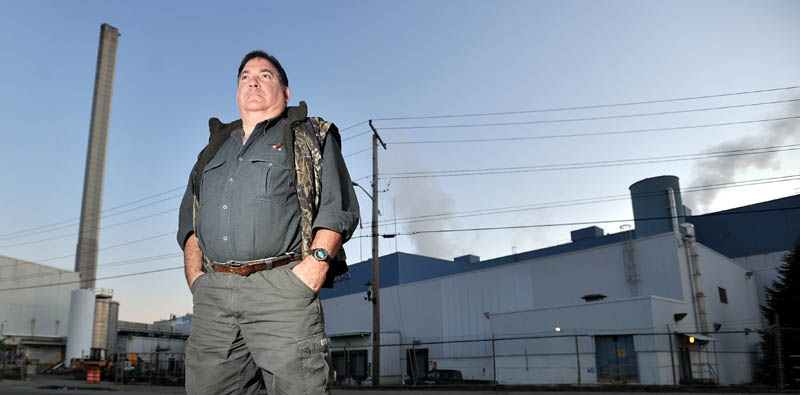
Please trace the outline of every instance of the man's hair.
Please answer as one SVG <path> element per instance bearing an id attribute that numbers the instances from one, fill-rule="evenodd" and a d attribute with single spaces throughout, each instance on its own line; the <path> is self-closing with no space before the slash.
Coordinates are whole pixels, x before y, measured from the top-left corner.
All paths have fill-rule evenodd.
<path id="1" fill-rule="evenodd" d="M 263 51 L 259 50 L 255 50 L 247 54 L 242 60 L 238 70 L 237 77 L 237 81 L 240 76 L 247 62 L 255 58 L 261 58 L 266 60 L 272 64 L 277 70 L 279 75 L 279 80 L 282 86 L 288 87 L 288 78 L 285 71 L 278 60 L 273 56 Z"/>

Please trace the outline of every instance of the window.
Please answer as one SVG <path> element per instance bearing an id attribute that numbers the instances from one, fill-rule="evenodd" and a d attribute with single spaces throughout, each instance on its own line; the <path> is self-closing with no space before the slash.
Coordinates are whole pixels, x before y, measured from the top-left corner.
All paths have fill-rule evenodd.
<path id="1" fill-rule="evenodd" d="M 724 304 L 728 304 L 728 301 L 726 289 L 722 288 L 723 287 L 718 287 L 720 302 Z"/>

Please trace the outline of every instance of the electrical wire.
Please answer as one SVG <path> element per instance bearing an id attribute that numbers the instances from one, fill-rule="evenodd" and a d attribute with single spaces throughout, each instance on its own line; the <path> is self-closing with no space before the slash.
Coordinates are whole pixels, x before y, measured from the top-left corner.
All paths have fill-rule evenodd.
<path id="1" fill-rule="evenodd" d="M 387 141 L 388 145 L 425 144 L 462 143 L 472 143 L 477 142 L 481 143 L 511 141 L 549 139 L 562 138 L 586 137 L 646 133 L 669 131 L 675 131 L 705 128 L 751 124 L 756 123 L 771 122 L 800 119 L 800 116 L 790 116 L 786 117 L 732 122 L 682 126 L 657 128 L 619 130 L 615 131 L 555 134 L 536 136 L 508 137 L 502 138 L 486 138 L 466 139 L 444 140 L 401 141 Z"/>
<path id="2" fill-rule="evenodd" d="M 75 223 L 71 223 L 64 225 L 56 226 L 48 228 L 45 230 L 41 230 L 20 235 L 16 235 L 5 237 L 0 237 L 0 241 L 12 240 L 17 238 L 26 237 L 34 235 L 72 227 L 73 227 L 79 224 Z M 173 196 L 152 202 L 135 207 L 115 213 L 111 214 L 105 214 L 100 217 L 103 219 L 105 219 L 130 212 L 134 211 L 160 203 L 184 196 L 181 194 L 179 195 Z"/>
<path id="3" fill-rule="evenodd" d="M 174 192 L 178 190 L 182 190 L 186 188 L 186 183 L 181 186 L 177 187 L 142 198 L 100 211 L 100 214 L 111 211 L 157 197 L 169 193 Z M 21 233 L 25 233 L 58 225 L 79 220 L 80 220 L 80 216 L 53 223 L 38 226 L 31 228 L 16 231 L 2 234 L 0 234 L 0 238 L 11 235 L 15 235 Z M 96 217 L 99 213 L 90 213 L 85 215 L 88 220 Z"/>
<path id="4" fill-rule="evenodd" d="M 587 117 L 577 118 L 567 118 L 547 120 L 518 121 L 512 122 L 504 122 L 469 124 L 445 125 L 398 126 L 392 127 L 381 127 L 380 130 L 403 130 L 426 129 L 444 129 L 474 127 L 499 126 L 524 125 L 536 124 L 559 123 L 588 121 L 629 118 L 655 116 L 710 111 L 758 106 L 796 102 L 800 101 L 800 97 L 796 99 L 792 99 L 734 105 L 712 107 L 693 109 L 655 112 L 645 113 Z"/>
<path id="5" fill-rule="evenodd" d="M 175 208 L 163 211 L 153 214 L 141 217 L 136 218 L 118 223 L 102 226 L 99 228 L 101 230 L 137 222 L 154 217 L 173 212 L 178 210 L 180 208 Z M 30 241 L 12 244 L 2 245 L 0 248 L 5 248 L 33 244 L 48 241 L 70 237 L 77 235 L 77 231 L 76 233 L 72 233 L 63 235 Z"/>
<path id="6" fill-rule="evenodd" d="M 378 234 L 384 238 L 390 238 L 398 236 L 411 236 L 435 233 L 451 233 L 480 231 L 503 230 L 556 227 L 569 226 L 579 226 L 596 224 L 626 222 L 636 222 L 656 220 L 661 220 L 684 219 L 691 216 L 679 215 L 677 216 L 668 216 L 637 218 L 585 221 L 557 223 L 520 225 L 489 227 L 446 229 L 434 229 L 405 232 L 401 232 L 394 234 Z M 800 207 L 786 207 L 782 208 L 745 210 L 709 213 L 702 216 L 705 217 L 727 215 L 737 215 L 768 212 L 780 212 L 794 210 L 800 210 Z M 372 237 L 372 235 L 366 235 L 362 236 L 354 236 L 351 238 L 368 237 Z"/>
<path id="7" fill-rule="evenodd" d="M 384 237 L 409 236 L 413 236 L 432 233 L 445 233 L 475 231 L 502 230 L 527 228 L 548 227 L 569 226 L 604 223 L 625 222 L 680 219 L 690 217 L 683 215 L 676 216 L 666 216 L 629 219 L 602 220 L 578 222 L 524 225 L 507 226 L 499 227 L 465 228 L 459 229 L 441 229 L 423 230 L 403 233 L 378 235 Z M 705 214 L 704 217 L 734 215 L 739 215 L 770 212 L 781 212 L 793 210 L 800 210 L 800 207 L 783 207 L 779 208 L 759 209 L 720 212 Z M 169 255 L 163 255 L 152 257 L 136 258 L 123 261 L 111 262 L 116 264 L 125 263 L 139 263 L 148 261 L 164 259 L 181 256 L 181 253 Z M 102 280 L 132 276 L 172 270 L 182 269 L 183 266 L 169 268 L 131 273 L 120 275 L 97 278 L 96 280 Z M 0 289 L 0 291 L 9 291 L 62 285 L 79 283 L 82 281 L 72 281 L 59 283 Z M 366 236 L 356 236 L 352 238 L 371 237 L 371 234 Z"/>
<path id="8" fill-rule="evenodd" d="M 379 179 L 406 179 L 440 177 L 484 175 L 547 171 L 553 171 L 595 168 L 658 163 L 708 159 L 737 156 L 750 155 L 799 150 L 800 143 L 787 145 L 745 149 L 700 153 L 651 157 L 634 158 L 615 160 L 553 164 L 530 166 L 450 170 L 386 173 L 379 175 Z"/>
<path id="9" fill-rule="evenodd" d="M 677 98 L 627 102 L 608 104 L 587 105 L 583 106 L 561 107 L 528 110 L 500 112 L 476 113 L 422 116 L 378 118 L 373 118 L 374 121 L 420 120 L 425 119 L 472 117 L 507 115 L 513 115 L 535 113 L 564 111 L 619 107 L 627 106 L 684 101 L 702 99 L 725 97 L 761 93 L 791 90 L 800 88 L 800 86 L 789 86 L 783 87 L 718 94 L 685 97 Z"/>
<path id="10" fill-rule="evenodd" d="M 650 192 L 613 195 L 542 203 L 511 206 L 487 209 L 472 210 L 448 213 L 444 213 L 405 217 L 394 219 L 380 220 L 378 224 L 404 224 L 452 219 L 459 218 L 499 214 L 572 206 L 627 200 L 636 198 L 660 195 L 664 192 Z M 794 175 L 756 179 L 734 182 L 691 187 L 680 190 L 681 193 L 692 193 L 713 190 L 742 187 L 800 180 L 800 174 Z M 372 222 L 364 222 L 363 226 L 369 226 Z"/>

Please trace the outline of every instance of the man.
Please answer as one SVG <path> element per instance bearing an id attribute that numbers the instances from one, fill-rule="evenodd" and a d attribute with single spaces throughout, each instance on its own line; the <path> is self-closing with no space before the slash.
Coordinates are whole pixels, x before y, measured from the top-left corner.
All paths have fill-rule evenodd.
<path id="1" fill-rule="evenodd" d="M 358 222 L 359 208 L 348 172 L 341 154 L 339 133 L 334 125 L 319 118 L 308 118 L 304 101 L 297 107 L 287 107 L 290 95 L 286 73 L 276 58 L 262 51 L 254 51 L 245 56 L 239 68 L 237 98 L 241 119 L 225 125 L 215 118 L 210 119 L 211 137 L 193 170 L 180 209 L 178 241 L 184 251 L 186 279 L 193 294 L 194 308 L 191 332 L 186 351 L 186 389 L 189 394 L 255 394 L 263 381 L 270 395 L 287 394 L 329 394 L 333 375 L 324 328 L 322 308 L 317 292 L 323 285 L 332 286 L 333 277 L 347 270 L 341 245 L 350 237 Z"/>

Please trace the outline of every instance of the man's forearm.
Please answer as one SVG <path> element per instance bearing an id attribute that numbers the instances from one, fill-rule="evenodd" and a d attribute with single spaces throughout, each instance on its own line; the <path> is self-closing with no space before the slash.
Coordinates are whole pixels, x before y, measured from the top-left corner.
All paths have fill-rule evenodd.
<path id="1" fill-rule="evenodd" d="M 184 248 L 184 266 L 187 283 L 190 288 L 197 277 L 203 274 L 202 269 L 202 252 L 199 246 L 198 239 L 193 233 L 186 241 Z"/>
<path id="2" fill-rule="evenodd" d="M 317 261 L 312 255 L 304 257 L 302 262 L 293 268 L 294 273 L 312 289 L 317 292 L 324 282 L 330 265 L 326 262 Z M 331 257 L 335 256 L 341 246 L 342 236 L 340 233 L 326 229 L 318 229 L 315 233 L 311 248 L 322 248 L 326 249 Z"/>
<path id="3" fill-rule="evenodd" d="M 312 249 L 319 248 L 323 248 L 327 250 L 331 257 L 335 256 L 341 246 L 342 236 L 340 233 L 326 229 L 318 229 L 314 236 L 311 247 Z"/>

